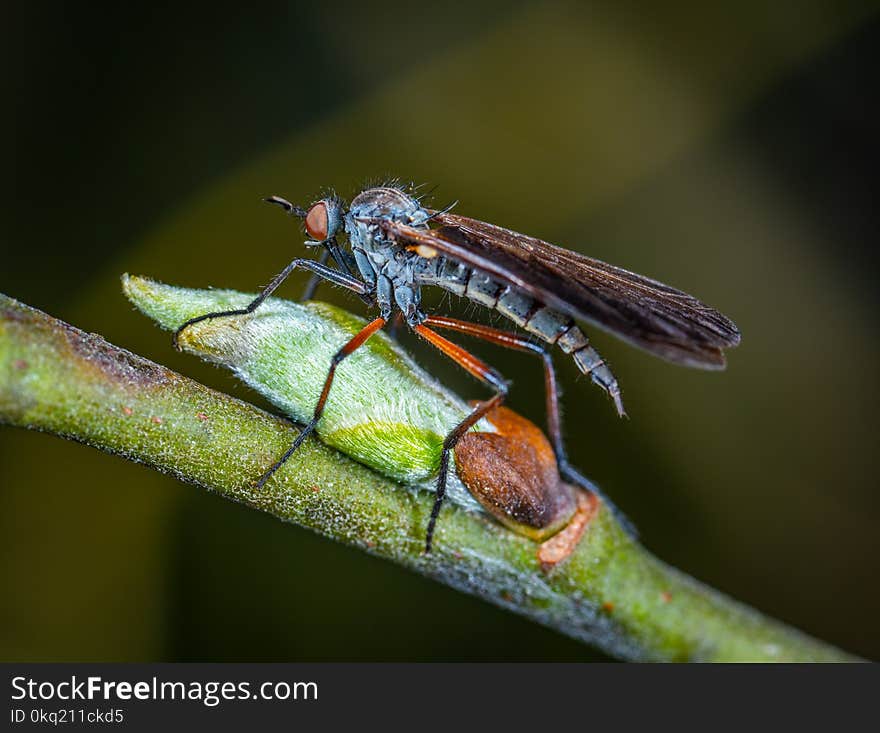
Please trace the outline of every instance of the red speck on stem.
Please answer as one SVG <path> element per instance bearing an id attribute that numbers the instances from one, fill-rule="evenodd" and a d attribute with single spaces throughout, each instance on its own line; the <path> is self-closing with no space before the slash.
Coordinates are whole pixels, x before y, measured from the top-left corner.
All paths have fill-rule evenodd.
<path id="1" fill-rule="evenodd" d="M 133 409 L 127 406 L 123 406 L 121 409 L 124 415 L 129 416 L 133 414 Z"/>
<path id="2" fill-rule="evenodd" d="M 196 416 L 199 421 L 203 421 L 203 422 L 208 420 L 208 416 L 206 413 L 202 412 L 197 412 Z"/>
<path id="3" fill-rule="evenodd" d="M 162 424 L 163 421 L 161 417 L 157 416 L 152 416 L 151 419 L 152 422 L 157 425 Z"/>

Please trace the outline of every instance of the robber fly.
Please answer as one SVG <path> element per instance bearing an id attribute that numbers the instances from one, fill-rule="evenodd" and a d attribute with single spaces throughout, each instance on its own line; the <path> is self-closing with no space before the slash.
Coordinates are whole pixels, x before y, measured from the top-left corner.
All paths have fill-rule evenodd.
<path id="1" fill-rule="evenodd" d="M 505 399 L 509 383 L 492 367 L 433 330 L 452 330 L 520 351 L 535 353 L 543 359 L 549 432 L 563 477 L 588 488 L 593 486 L 568 463 L 563 445 L 555 370 L 548 350 L 530 338 L 529 334 L 570 354 L 579 369 L 610 396 L 619 415 L 625 415 L 618 380 L 575 321 L 593 324 L 648 352 L 681 365 L 717 370 L 726 366 L 722 348 L 737 346 L 741 336 L 733 321 L 688 294 L 642 276 L 519 233 L 445 210 L 425 208 L 418 197 L 393 184 L 361 190 L 348 207 L 337 196 L 324 197 L 305 210 L 275 195 L 265 200 L 302 219 L 310 244 L 324 247 L 319 260 L 294 258 L 245 309 L 203 314 L 184 323 L 174 337 L 196 321 L 252 313 L 296 268 L 313 272 L 309 292 L 323 279 L 355 293 L 380 313 L 334 355 L 312 418 L 287 451 L 256 483 L 261 488 L 313 431 L 321 417 L 338 365 L 390 321 L 397 308 L 412 330 L 495 391 L 491 398 L 481 403 L 446 436 L 442 448 L 435 499 L 426 534 L 426 551 L 430 551 L 436 522 L 445 494 L 450 452 L 465 433 Z M 526 332 L 510 332 L 422 311 L 420 299 L 422 285 L 437 286 L 501 313 Z M 339 242 L 344 234 L 347 249 Z"/>

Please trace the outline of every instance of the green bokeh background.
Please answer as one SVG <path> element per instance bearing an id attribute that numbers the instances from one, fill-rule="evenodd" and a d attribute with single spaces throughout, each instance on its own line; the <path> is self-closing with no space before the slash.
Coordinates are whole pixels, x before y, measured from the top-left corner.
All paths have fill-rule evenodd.
<path id="1" fill-rule="evenodd" d="M 119 293 L 118 274 L 127 270 L 186 285 L 256 289 L 302 249 L 299 229 L 259 199 L 274 192 L 305 204 L 330 185 L 348 197 L 365 181 L 392 175 L 436 185 L 435 203 L 460 200 L 459 211 L 551 240 L 680 286 L 730 314 L 745 334 L 725 373 L 703 373 L 670 366 L 600 334 L 594 336 L 622 383 L 631 421 L 618 421 L 604 397 L 560 357 L 569 444 L 577 465 L 603 485 L 640 528 L 646 544 L 667 561 L 762 610 L 860 655 L 879 657 L 877 382 L 877 233 L 879 4 L 875 2 L 669 4 L 542 2 L 417 5 L 391 0 L 380 5 L 343 1 L 321 4 L 270 4 L 253 13 L 233 4 L 177 7 L 174 12 L 61 3 L 13 4 L 0 31 L 4 107 L 0 130 L 4 154 L 0 223 L 0 290 L 223 390 L 259 401 L 230 377 L 171 350 L 167 336 L 134 312 Z M 586 660 L 603 657 L 577 643 L 401 570 L 123 461 L 52 437 L 0 428 L 0 659 L 9 660 Z M 540 366 L 528 358 L 473 345 L 515 382 L 510 404 L 538 421 L 542 417 Z M 482 395 L 480 387 L 405 336 L 419 360 L 467 398 Z M 326 288 L 321 295 L 359 311 L 359 302 Z M 302 278 L 283 290 L 295 297 Z"/>

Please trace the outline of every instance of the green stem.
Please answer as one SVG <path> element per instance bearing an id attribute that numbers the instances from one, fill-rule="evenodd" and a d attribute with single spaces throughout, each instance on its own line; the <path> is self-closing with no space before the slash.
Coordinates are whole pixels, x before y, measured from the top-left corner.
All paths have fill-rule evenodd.
<path id="1" fill-rule="evenodd" d="M 544 624 L 623 659 L 686 661 L 847 661 L 855 658 L 749 609 L 658 561 L 627 535 L 609 512 L 599 510 L 573 555 L 550 572 L 541 569 L 534 542 L 503 527 L 484 514 L 453 505 L 444 510 L 433 554 L 422 553 L 423 535 L 433 498 L 429 492 L 409 490 L 316 441 L 308 441 L 262 491 L 253 489 L 252 479 L 289 445 L 297 429 L 251 405 L 215 391 L 0 294 L 0 422 L 61 435 L 128 458 L 387 559 Z"/>

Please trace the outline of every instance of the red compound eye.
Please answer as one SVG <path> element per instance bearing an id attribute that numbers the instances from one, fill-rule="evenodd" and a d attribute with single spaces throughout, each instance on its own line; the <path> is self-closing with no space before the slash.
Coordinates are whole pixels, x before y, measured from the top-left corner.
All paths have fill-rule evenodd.
<path id="1" fill-rule="evenodd" d="M 314 240 L 322 242 L 326 240 L 328 236 L 328 211 L 325 203 L 322 201 L 311 206 L 305 216 L 304 225 L 307 232 Z"/>

